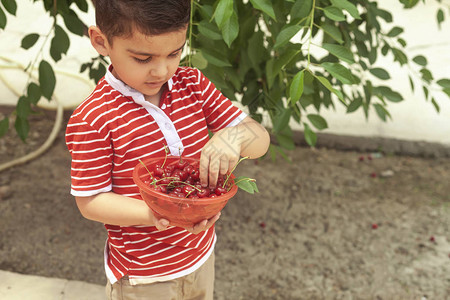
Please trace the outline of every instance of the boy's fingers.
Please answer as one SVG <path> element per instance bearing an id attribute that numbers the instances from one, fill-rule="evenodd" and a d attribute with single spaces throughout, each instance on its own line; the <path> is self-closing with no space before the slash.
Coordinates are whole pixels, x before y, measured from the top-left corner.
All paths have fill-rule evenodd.
<path id="1" fill-rule="evenodd" d="M 165 230 L 169 225 L 169 221 L 165 219 L 160 219 L 156 221 L 156 226 L 158 230 Z"/>
<path id="2" fill-rule="evenodd" d="M 206 187 L 208 184 L 208 174 L 210 162 L 210 158 L 202 152 L 202 155 L 201 155 L 199 167 L 200 181 L 202 185 L 202 186 Z"/>
<path id="3" fill-rule="evenodd" d="M 219 174 L 222 175 L 226 174 L 229 169 L 229 160 L 227 159 L 222 158 L 220 162 L 220 170 Z"/>

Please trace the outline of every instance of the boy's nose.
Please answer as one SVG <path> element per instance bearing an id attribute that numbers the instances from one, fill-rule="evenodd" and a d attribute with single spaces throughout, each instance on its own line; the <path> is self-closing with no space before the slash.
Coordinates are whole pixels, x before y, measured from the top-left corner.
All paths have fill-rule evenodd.
<path id="1" fill-rule="evenodd" d="M 165 64 L 161 63 L 160 64 L 154 65 L 152 69 L 150 71 L 150 75 L 155 78 L 165 78 L 165 77 L 167 73 L 167 67 Z"/>

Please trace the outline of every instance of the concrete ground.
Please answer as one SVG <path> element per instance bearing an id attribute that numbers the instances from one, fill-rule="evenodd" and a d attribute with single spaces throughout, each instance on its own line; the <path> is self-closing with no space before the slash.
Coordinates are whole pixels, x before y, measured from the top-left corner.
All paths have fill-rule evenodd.
<path id="1" fill-rule="evenodd" d="M 79 281 L 75 281 L 57 278 L 52 278 L 30 275 L 21 274 L 0 270 L 0 299 L 5 300 L 104 300 L 106 299 L 104 286 Z"/>

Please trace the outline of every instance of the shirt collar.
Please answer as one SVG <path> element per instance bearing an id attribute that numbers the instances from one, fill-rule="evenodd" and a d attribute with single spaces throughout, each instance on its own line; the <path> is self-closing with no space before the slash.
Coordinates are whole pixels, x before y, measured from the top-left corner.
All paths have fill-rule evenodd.
<path id="1" fill-rule="evenodd" d="M 115 77 L 112 73 L 113 67 L 114 66 L 110 65 L 107 70 L 106 74 L 105 75 L 105 79 L 113 88 L 121 93 L 125 96 L 132 97 L 133 99 L 137 99 L 143 96 L 143 94 L 137 90 L 129 86 L 119 79 Z M 167 86 L 169 91 L 171 91 L 173 86 L 173 80 L 171 77 L 167 82 Z"/>

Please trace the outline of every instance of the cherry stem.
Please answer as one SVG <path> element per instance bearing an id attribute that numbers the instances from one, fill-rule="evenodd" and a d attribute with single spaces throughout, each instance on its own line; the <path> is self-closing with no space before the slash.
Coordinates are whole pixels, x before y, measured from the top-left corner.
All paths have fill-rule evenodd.
<path id="1" fill-rule="evenodd" d="M 164 166 L 166 162 L 169 151 L 168 147 L 165 145 L 164 144 L 165 156 L 164 161 L 161 167 L 162 168 L 164 168 Z"/>
<path id="2" fill-rule="evenodd" d="M 139 161 L 144 167 L 147 171 L 153 180 L 153 175 L 152 174 L 147 167 L 140 158 Z"/>
<path id="3" fill-rule="evenodd" d="M 234 166 L 231 171 L 231 172 L 228 173 L 226 179 L 223 184 L 222 187 L 225 187 L 232 173 L 236 168 L 239 163 L 244 160 L 249 158 L 248 155 L 247 157 L 243 157 L 239 159 L 239 160 Z"/>

